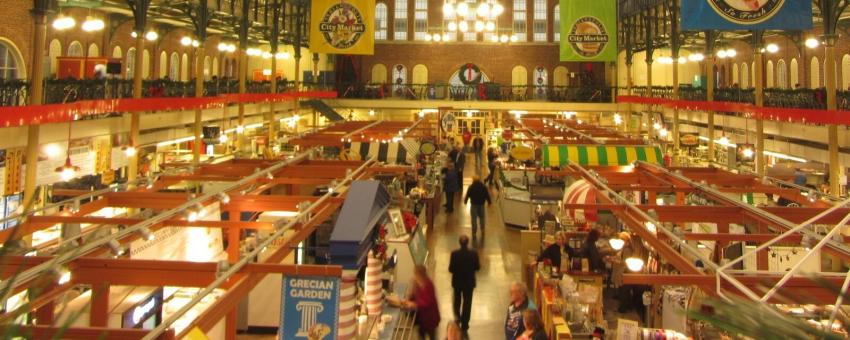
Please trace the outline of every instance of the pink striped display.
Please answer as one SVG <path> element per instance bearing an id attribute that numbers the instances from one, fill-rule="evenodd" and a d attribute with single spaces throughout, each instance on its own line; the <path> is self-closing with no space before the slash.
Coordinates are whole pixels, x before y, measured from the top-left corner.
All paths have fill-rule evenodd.
<path id="1" fill-rule="evenodd" d="M 585 180 L 581 179 L 574 182 L 566 189 L 562 204 L 596 204 L 596 198 L 598 191 L 589 183 Z M 597 221 L 597 211 L 594 209 L 568 209 L 566 213 L 577 222 L 593 222 Z"/>
<path id="2" fill-rule="evenodd" d="M 365 298 L 368 315 L 378 315 L 382 314 L 383 300 L 381 276 L 382 268 L 382 261 L 374 256 L 374 255 L 371 251 L 368 256 L 366 272 L 365 293 Z"/>
<path id="3" fill-rule="evenodd" d="M 356 305 L 356 277 L 357 271 L 346 270 L 342 273 L 340 295 L 340 307 L 338 339 L 343 340 L 351 340 L 355 339 L 357 334 Z"/>

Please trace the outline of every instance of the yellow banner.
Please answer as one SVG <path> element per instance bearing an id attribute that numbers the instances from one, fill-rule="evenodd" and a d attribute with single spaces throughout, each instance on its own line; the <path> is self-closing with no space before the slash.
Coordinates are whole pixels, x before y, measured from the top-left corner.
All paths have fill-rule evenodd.
<path id="1" fill-rule="evenodd" d="M 313 0 L 311 6 L 310 50 L 315 53 L 350 54 L 372 55 L 374 51 L 374 22 L 375 0 L 357 0 L 351 1 L 329 0 Z"/>

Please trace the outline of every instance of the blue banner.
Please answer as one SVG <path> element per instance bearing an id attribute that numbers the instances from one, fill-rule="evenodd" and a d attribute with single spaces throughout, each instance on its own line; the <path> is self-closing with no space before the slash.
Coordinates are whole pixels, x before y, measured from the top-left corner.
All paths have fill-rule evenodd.
<path id="1" fill-rule="evenodd" d="M 812 29 L 812 0 L 687 0 L 681 2 L 681 30 L 705 30 L 709 29 L 730 30 L 778 29 Z"/>
<path id="2" fill-rule="evenodd" d="M 339 278 L 319 277 L 290 277 L 284 276 L 283 281 L 281 299 L 281 322 L 278 333 L 278 338 L 284 340 L 308 339 L 313 340 L 332 340 L 337 338 L 337 332 L 339 309 L 339 288 L 340 282 Z"/>

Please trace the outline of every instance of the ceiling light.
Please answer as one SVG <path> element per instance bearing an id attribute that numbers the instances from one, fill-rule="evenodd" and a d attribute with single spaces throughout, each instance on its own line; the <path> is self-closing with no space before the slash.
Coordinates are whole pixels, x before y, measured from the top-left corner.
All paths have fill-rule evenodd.
<path id="1" fill-rule="evenodd" d="M 447 27 L 449 30 L 450 31 L 456 31 L 458 27 L 456 22 L 449 22 Z"/>
<path id="2" fill-rule="evenodd" d="M 462 32 L 466 32 L 469 30 L 469 26 L 467 22 L 465 21 L 461 21 L 458 25 L 458 29 Z"/>
<path id="3" fill-rule="evenodd" d="M 485 26 L 484 22 L 480 21 L 476 21 L 474 24 L 475 31 L 477 32 L 481 32 L 484 30 Z"/>
<path id="4" fill-rule="evenodd" d="M 426 34 L 424 37 L 425 42 L 430 41 L 434 38 L 430 35 L 432 34 Z"/>
<path id="5" fill-rule="evenodd" d="M 375 116 L 375 111 L 372 109 L 371 108 L 368 112 L 368 115 L 371 116 Z"/>
<path id="6" fill-rule="evenodd" d="M 200 46 L 200 42 L 196 40 L 192 40 L 192 44 L 191 42 L 192 47 L 198 47 Z"/>
<path id="7" fill-rule="evenodd" d="M 188 46 L 192 44 L 193 40 L 192 38 L 188 37 L 184 37 L 180 39 L 180 44 L 184 46 Z"/>
<path id="8" fill-rule="evenodd" d="M 679 57 L 677 61 L 678 61 L 679 64 L 685 64 L 687 61 L 688 60 L 684 57 Z"/>
<path id="9" fill-rule="evenodd" d="M 56 168 L 55 172 L 59 173 L 62 181 L 68 181 L 76 177 L 76 172 L 80 170 L 80 168 L 72 165 L 71 160 L 67 155 L 66 160 L 64 165 Z"/>
<path id="10" fill-rule="evenodd" d="M 228 137 L 227 137 L 226 133 L 223 133 L 219 135 L 219 142 L 223 144 L 227 142 L 228 141 Z"/>
<path id="11" fill-rule="evenodd" d="M 491 38 L 492 42 L 497 43 L 499 42 L 499 36 L 494 34 Z"/>
<path id="12" fill-rule="evenodd" d="M 503 34 L 499 39 L 501 43 L 507 43 L 509 41 L 509 37 L 508 36 Z"/>
<path id="13" fill-rule="evenodd" d="M 633 272 L 638 272 L 642 270 L 644 263 L 642 259 L 634 257 L 631 257 L 624 260 L 628 269 Z"/>
<path id="14" fill-rule="evenodd" d="M 439 34 L 435 34 L 433 37 L 433 41 L 438 42 L 440 42 L 442 40 L 442 36 Z"/>
<path id="15" fill-rule="evenodd" d="M 58 275 L 57 282 L 60 286 L 61 285 L 65 284 L 71 281 L 71 272 L 66 269 L 65 269 L 58 271 Z"/>
<path id="16" fill-rule="evenodd" d="M 656 122 L 652 124 L 653 128 L 653 129 L 658 130 L 660 130 L 662 126 L 661 125 L 660 123 Z"/>
<path id="17" fill-rule="evenodd" d="M 516 42 L 518 41 L 518 37 L 516 35 L 512 35 L 510 38 L 511 43 L 512 42 Z"/>
<path id="18" fill-rule="evenodd" d="M 727 57 L 727 51 L 725 50 L 719 50 L 717 53 L 717 57 L 722 59 Z"/>
<path id="19" fill-rule="evenodd" d="M 262 56 L 263 59 L 270 59 L 273 55 L 269 52 L 262 52 L 261 56 Z"/>
<path id="20" fill-rule="evenodd" d="M 666 128 L 663 128 L 659 130 L 659 136 L 663 138 L 667 137 L 667 136 L 669 132 Z"/>
<path id="21" fill-rule="evenodd" d="M 688 60 L 695 62 L 703 61 L 705 57 L 702 53 L 696 53 L 688 56 Z"/>
<path id="22" fill-rule="evenodd" d="M 425 112 L 423 111 L 419 111 L 418 115 L 420 118 L 424 118 L 425 114 Z"/>
<path id="23" fill-rule="evenodd" d="M 53 21 L 52 25 L 54 29 L 59 30 L 64 30 L 72 28 L 76 25 L 76 22 L 74 18 L 66 16 L 61 15 Z"/>
<path id="24" fill-rule="evenodd" d="M 198 213 L 194 211 L 190 211 L 188 214 L 187 219 L 190 222 L 194 222 L 198 220 Z"/>
<path id="25" fill-rule="evenodd" d="M 443 6 L 443 12 L 444 16 L 450 17 L 451 16 L 455 13 L 455 10 L 452 4 L 450 3 L 445 3 Z"/>
<path id="26" fill-rule="evenodd" d="M 812 49 L 818 47 L 820 43 L 818 39 L 814 38 L 808 38 L 805 42 L 805 46 Z"/>
<path id="27" fill-rule="evenodd" d="M 241 134 L 244 133 L 245 127 L 242 125 L 238 125 L 235 129 L 235 130 L 237 134 Z"/>
<path id="28" fill-rule="evenodd" d="M 726 136 L 722 136 L 717 140 L 717 144 L 718 143 L 722 145 L 727 145 L 729 144 L 729 140 Z"/>
<path id="29" fill-rule="evenodd" d="M 488 21 L 485 25 L 486 30 L 491 32 L 495 30 L 495 23 L 492 21 Z M 497 40 L 498 38 L 494 36 Z"/>
<path id="30" fill-rule="evenodd" d="M 609 244 L 613 250 L 621 250 L 623 247 L 625 243 L 625 241 L 621 239 L 617 238 L 612 238 L 609 240 Z"/>
<path id="31" fill-rule="evenodd" d="M 48 158 L 54 158 L 60 155 L 62 151 L 59 145 L 51 143 L 52 144 L 48 144 L 44 147 L 44 151 Z"/>
<path id="32" fill-rule="evenodd" d="M 615 125 L 620 125 L 622 122 L 622 118 L 620 114 L 614 114 L 614 117 L 613 117 Z"/>
<path id="33" fill-rule="evenodd" d="M 726 52 L 727 57 L 732 58 L 736 56 L 737 54 L 736 50 L 731 48 L 729 49 L 727 49 Z"/>
<path id="34" fill-rule="evenodd" d="M 490 12 L 491 16 L 498 16 L 504 12 L 504 7 L 499 3 L 495 3 L 492 7 Z"/>
<path id="35" fill-rule="evenodd" d="M 148 31 L 145 35 L 145 39 L 149 41 L 156 41 L 158 38 L 158 34 L 156 31 L 150 30 L 152 31 Z"/>
<path id="36" fill-rule="evenodd" d="M 458 16 L 465 16 L 468 14 L 469 10 L 468 4 L 464 2 L 462 2 L 457 5 L 456 12 Z"/>
<path id="37" fill-rule="evenodd" d="M 89 32 L 93 32 L 103 30 L 105 26 L 104 20 L 97 18 L 87 17 L 82 26 L 83 31 Z"/>
<path id="38" fill-rule="evenodd" d="M 227 44 L 222 42 L 217 45 L 217 49 L 222 52 L 226 51 L 227 49 Z"/>
<path id="39" fill-rule="evenodd" d="M 745 158 L 752 158 L 754 155 L 754 150 L 751 148 L 746 148 L 742 150 L 742 153 Z"/>
<path id="40" fill-rule="evenodd" d="M 137 154 L 137 150 L 135 147 L 131 146 L 125 146 L 123 149 L 125 156 L 130 157 L 134 156 Z"/>
<path id="41" fill-rule="evenodd" d="M 112 239 L 107 242 L 107 245 L 114 256 L 119 256 L 123 255 L 125 250 L 123 249 L 118 241 L 114 239 Z"/>
<path id="42" fill-rule="evenodd" d="M 141 234 L 143 239 L 147 241 L 151 241 L 155 239 L 155 235 L 151 232 L 151 230 L 146 227 L 144 227 L 139 229 L 139 233 Z"/>
<path id="43" fill-rule="evenodd" d="M 774 43 L 769 43 L 765 48 L 767 52 L 771 53 L 775 53 L 779 51 L 779 49 L 778 45 Z"/>
<path id="44" fill-rule="evenodd" d="M 289 59 L 290 57 L 289 53 L 287 52 L 279 52 L 275 54 L 275 58 L 278 59 Z"/>
<path id="45" fill-rule="evenodd" d="M 656 225 L 652 222 L 646 222 L 645 225 L 646 229 L 652 233 L 655 234 L 657 234 L 657 229 Z"/>
<path id="46" fill-rule="evenodd" d="M 482 3 L 477 7 L 476 11 L 477 15 L 481 17 L 486 17 L 489 13 L 490 15 L 490 5 L 487 3 Z"/>

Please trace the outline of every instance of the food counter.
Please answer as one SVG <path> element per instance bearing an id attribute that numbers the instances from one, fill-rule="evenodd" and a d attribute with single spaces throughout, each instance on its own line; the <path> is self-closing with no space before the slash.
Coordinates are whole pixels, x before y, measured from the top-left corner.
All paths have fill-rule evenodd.
<path id="1" fill-rule="evenodd" d="M 504 222 L 508 226 L 527 228 L 529 224 L 536 216 L 535 212 L 538 206 L 544 211 L 550 211 L 557 214 L 560 200 L 540 199 L 528 190 L 524 190 L 511 187 L 505 187 L 500 194 L 501 196 L 499 201 L 500 207 Z"/>
<path id="2" fill-rule="evenodd" d="M 608 328 L 603 314 L 602 275 L 592 273 L 571 271 L 564 274 L 560 279 L 554 278 L 550 275 L 535 271 L 534 278 L 533 295 L 540 311 L 546 333 L 554 340 L 571 339 L 575 336 L 586 336 L 592 333 L 595 327 Z"/>

